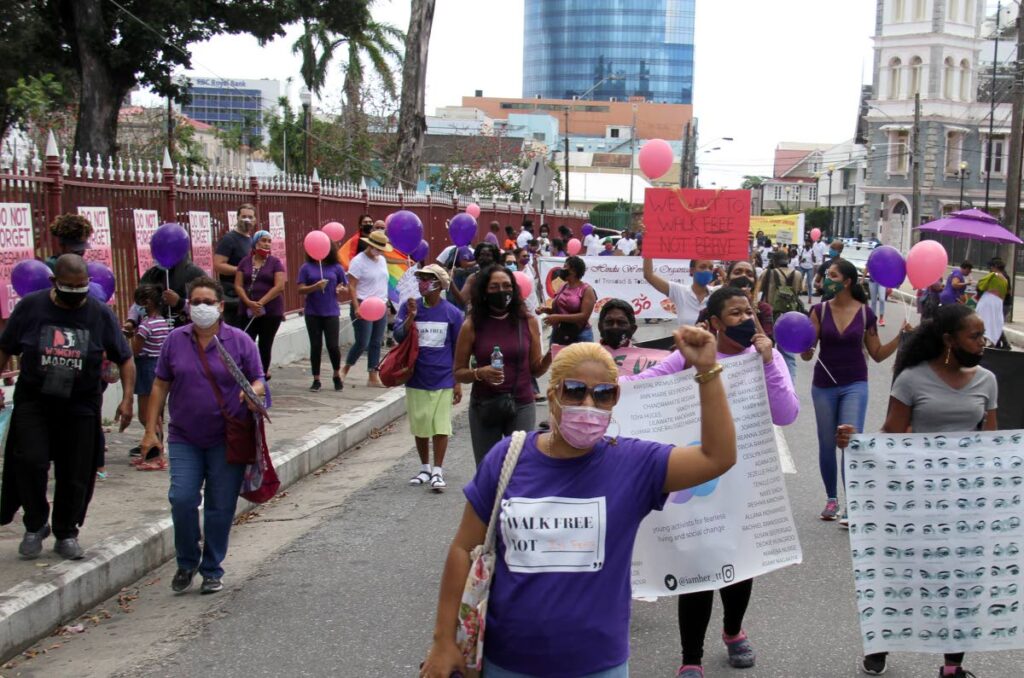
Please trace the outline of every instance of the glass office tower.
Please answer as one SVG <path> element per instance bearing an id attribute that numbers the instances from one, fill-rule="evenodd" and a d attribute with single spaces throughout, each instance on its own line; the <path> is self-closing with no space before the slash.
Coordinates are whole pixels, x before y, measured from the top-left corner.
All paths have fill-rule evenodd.
<path id="1" fill-rule="evenodd" d="M 695 0 L 525 0 L 523 97 L 570 98 L 577 96 L 597 100 L 620 99 L 637 96 L 659 103 L 692 104 Z"/>

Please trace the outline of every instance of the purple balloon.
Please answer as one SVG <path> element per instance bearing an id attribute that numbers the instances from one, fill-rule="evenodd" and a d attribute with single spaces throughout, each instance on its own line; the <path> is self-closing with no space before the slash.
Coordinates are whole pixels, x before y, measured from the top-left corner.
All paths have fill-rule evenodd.
<path id="1" fill-rule="evenodd" d="M 452 243 L 460 247 L 469 245 L 475 236 L 477 231 L 477 220 L 467 213 L 460 213 L 451 219 L 449 226 L 449 232 Z"/>
<path id="2" fill-rule="evenodd" d="M 594 226 L 588 222 L 589 223 L 584 223 L 581 229 L 582 234 L 585 236 L 592 234 L 594 230 Z"/>
<path id="3" fill-rule="evenodd" d="M 890 246 L 882 246 L 874 249 L 868 258 L 867 267 L 872 279 L 879 284 L 888 288 L 897 288 L 902 285 L 906 276 L 906 262 L 898 250 Z"/>
<path id="4" fill-rule="evenodd" d="M 163 224 L 156 230 L 151 239 L 150 246 L 153 257 L 161 267 L 169 269 L 181 262 L 186 256 L 189 250 L 189 237 L 187 232 L 181 225 L 172 222 Z"/>
<path id="5" fill-rule="evenodd" d="M 102 288 L 106 296 L 103 300 L 104 302 L 110 299 L 114 294 L 116 287 L 116 280 L 112 271 L 103 264 L 98 262 L 88 262 L 87 269 L 91 281 L 99 284 Z"/>
<path id="6" fill-rule="evenodd" d="M 791 311 L 782 315 L 776 322 L 774 326 L 775 339 L 779 347 L 789 353 L 797 354 L 808 350 L 814 346 L 816 339 L 816 334 L 812 323 L 809 317 L 797 311 Z"/>
<path id="7" fill-rule="evenodd" d="M 408 254 L 413 261 L 419 262 L 424 261 L 429 257 L 429 245 L 426 240 L 421 240 L 419 245 Z"/>
<path id="8" fill-rule="evenodd" d="M 97 282 L 93 281 L 89 283 L 89 295 L 102 303 L 106 303 L 109 297 L 106 296 L 106 293 L 102 285 Z"/>
<path id="9" fill-rule="evenodd" d="M 52 273 L 49 267 L 43 262 L 33 259 L 27 259 L 19 262 L 11 271 L 11 283 L 17 294 L 23 297 L 33 292 L 51 287 L 50 277 Z"/>
<path id="10" fill-rule="evenodd" d="M 419 245 L 423 237 L 423 224 L 416 214 L 407 210 L 402 210 L 393 214 L 387 224 L 386 233 L 392 245 L 403 253 L 409 253 Z"/>

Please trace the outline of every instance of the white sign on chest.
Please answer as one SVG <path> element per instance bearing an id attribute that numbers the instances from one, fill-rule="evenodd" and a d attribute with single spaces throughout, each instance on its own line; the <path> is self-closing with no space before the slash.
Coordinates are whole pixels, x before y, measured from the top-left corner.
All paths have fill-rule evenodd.
<path id="1" fill-rule="evenodd" d="M 510 571 L 523 573 L 599 571 L 604 563 L 606 531 L 606 497 L 584 499 L 556 497 L 538 498 L 513 498 L 502 501 L 501 516 L 501 530 L 505 551 L 505 561 Z"/>

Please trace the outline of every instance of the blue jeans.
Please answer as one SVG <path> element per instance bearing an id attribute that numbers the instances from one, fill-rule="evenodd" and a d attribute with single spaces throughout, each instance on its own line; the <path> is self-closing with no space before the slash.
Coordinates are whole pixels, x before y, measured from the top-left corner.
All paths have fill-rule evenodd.
<path id="1" fill-rule="evenodd" d="M 171 507 L 177 564 L 179 568 L 192 570 L 197 568 L 202 576 L 220 578 L 224 573 L 221 564 L 226 555 L 229 535 L 243 478 L 244 465 L 227 464 L 224 444 L 203 449 L 186 443 L 170 443 L 168 447 L 170 464 L 170 485 L 168 496 Z M 202 491 L 204 531 L 200 530 L 198 509 Z"/>
<path id="2" fill-rule="evenodd" d="M 814 268 L 804 268 L 802 267 L 798 269 L 802 273 L 805 289 L 809 300 L 813 294 L 813 290 Z"/>
<path id="3" fill-rule="evenodd" d="M 796 370 L 796 355 L 785 351 L 780 348 L 776 348 L 784 359 L 791 377 L 792 382 L 795 384 Z"/>
<path id="4" fill-rule="evenodd" d="M 483 675 L 486 678 L 533 678 L 530 674 L 526 674 L 507 670 L 500 667 L 491 662 L 485 657 L 483 667 Z M 628 665 L 628 661 L 616 667 L 585 675 L 583 678 L 628 678 L 629 674 Z"/>
<path id="5" fill-rule="evenodd" d="M 365 350 L 368 355 L 368 371 L 376 371 L 380 361 L 381 346 L 387 326 L 387 314 L 377 321 L 371 322 L 358 317 L 350 306 L 350 318 L 352 319 L 354 335 L 354 342 L 349 351 L 346 358 L 346 365 L 350 367 L 356 363 Z"/>
<path id="6" fill-rule="evenodd" d="M 827 498 L 837 498 L 837 462 L 835 436 L 838 425 L 853 425 L 857 432 L 862 432 L 868 403 L 868 381 L 859 381 L 853 383 L 839 386 L 825 387 L 812 386 L 812 399 L 815 411 L 819 449 L 819 463 L 820 471 L 825 487 Z"/>
<path id="7" fill-rule="evenodd" d="M 877 317 L 881 317 L 885 315 L 886 297 L 886 288 L 882 286 L 874 280 L 869 280 L 870 304 L 871 309 Z"/>
<path id="8" fill-rule="evenodd" d="M 594 336 L 592 327 L 589 324 L 584 327 L 580 331 L 577 338 L 573 343 L 588 342 L 594 342 Z M 549 339 L 553 344 L 554 332 L 553 330 L 550 338 Z"/>

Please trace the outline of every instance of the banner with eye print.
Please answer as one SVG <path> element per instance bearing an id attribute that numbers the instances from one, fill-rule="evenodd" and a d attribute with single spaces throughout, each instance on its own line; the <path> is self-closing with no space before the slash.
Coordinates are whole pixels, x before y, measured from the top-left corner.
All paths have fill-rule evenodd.
<path id="1" fill-rule="evenodd" d="M 850 522 L 850 540 L 858 609 L 865 653 L 904 651 L 943 653 L 1024 649 L 1024 573 L 1024 502 L 1024 430 L 959 433 L 855 436 L 845 454 L 847 503 Z"/>

